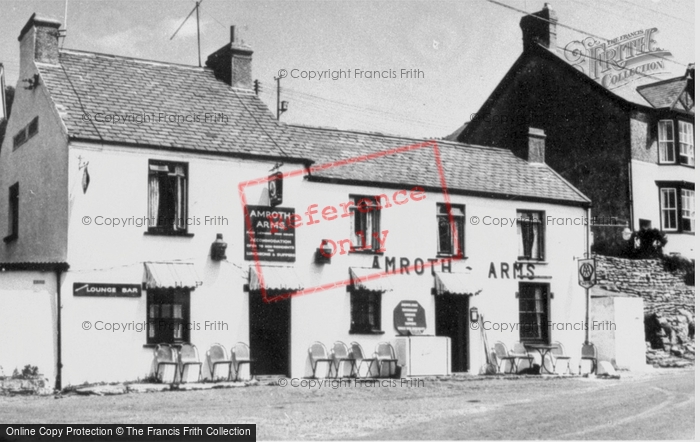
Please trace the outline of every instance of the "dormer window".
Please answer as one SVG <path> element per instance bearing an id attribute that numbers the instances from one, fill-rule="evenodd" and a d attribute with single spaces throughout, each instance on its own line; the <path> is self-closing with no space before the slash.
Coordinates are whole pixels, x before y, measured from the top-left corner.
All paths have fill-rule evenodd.
<path id="1" fill-rule="evenodd" d="M 678 164 L 690 166 L 694 166 L 694 130 L 693 123 L 683 121 L 669 120 L 659 120 L 658 127 L 659 164 Z"/>

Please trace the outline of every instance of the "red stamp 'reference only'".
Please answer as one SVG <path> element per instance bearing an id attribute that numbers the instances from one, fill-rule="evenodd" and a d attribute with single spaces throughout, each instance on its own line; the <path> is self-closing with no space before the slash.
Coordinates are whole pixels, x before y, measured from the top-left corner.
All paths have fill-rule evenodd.
<path id="1" fill-rule="evenodd" d="M 447 211 L 451 232 L 456 236 L 457 228 L 451 209 L 451 204 L 441 160 L 438 143 L 432 140 L 424 142 L 373 153 L 290 171 L 282 174 L 282 178 L 291 178 L 338 167 L 426 148 L 432 148 L 445 204 L 449 207 Z M 259 257 L 251 219 L 245 194 L 245 189 L 250 186 L 265 184 L 276 177 L 272 175 L 239 183 L 238 188 L 240 201 L 244 212 L 246 227 L 252 247 L 253 261 L 259 280 L 263 301 L 267 303 L 298 296 L 322 292 L 328 290 L 353 284 L 353 280 L 349 277 L 345 279 L 308 288 L 302 290 L 268 297 L 264 273 L 265 266 L 261 264 Z M 351 203 L 342 203 L 337 206 L 342 210 L 325 210 L 336 206 L 327 206 L 321 209 L 317 204 L 309 204 L 306 214 L 312 222 L 306 223 L 306 225 L 319 223 L 321 219 L 331 221 L 348 217 L 348 207 Z M 402 205 L 412 200 L 417 202 L 421 192 L 425 198 L 423 187 L 416 186 L 409 189 L 391 192 L 387 195 L 393 195 L 395 204 Z M 369 281 L 390 276 L 400 272 L 396 270 L 388 272 L 377 269 L 376 273 L 357 278 L 357 282 Z M 301 215 L 297 215 L 284 221 L 278 220 L 277 224 L 286 224 L 285 228 L 300 228 L 303 224 Z M 464 258 L 462 249 L 455 256 L 436 259 L 432 265 L 445 263 Z M 273 233 L 278 230 L 274 226 L 275 219 L 270 218 Z M 417 264 L 407 268 L 408 272 L 415 271 Z M 396 202 L 397 194 L 403 198 L 401 203 Z M 385 207 L 391 207 L 388 196 Z M 380 233 L 386 237 L 389 231 L 385 230 Z M 313 219 L 314 215 L 318 215 L 318 219 Z M 383 249 L 381 238 L 377 238 L 381 243 Z M 319 244 L 319 249 L 324 244 Z"/>

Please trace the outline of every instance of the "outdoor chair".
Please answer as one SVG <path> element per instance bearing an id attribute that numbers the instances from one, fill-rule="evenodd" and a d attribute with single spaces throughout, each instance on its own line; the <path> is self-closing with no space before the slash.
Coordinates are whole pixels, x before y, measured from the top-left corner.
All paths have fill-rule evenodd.
<path id="1" fill-rule="evenodd" d="M 516 370 L 517 372 L 518 361 L 524 359 L 528 360 L 529 368 L 532 368 L 534 356 L 529 353 L 524 345 L 520 342 L 515 342 L 513 346 L 513 350 L 510 354 L 516 357 Z M 544 360 L 540 362 L 544 365 Z"/>
<path id="2" fill-rule="evenodd" d="M 510 354 L 505 344 L 500 341 L 494 342 L 494 351 L 496 358 L 498 372 L 503 373 L 502 365 L 504 361 L 506 362 L 510 362 L 510 372 L 512 373 L 516 371 L 516 362 L 517 357 Z"/>
<path id="3" fill-rule="evenodd" d="M 350 362 L 351 368 L 349 376 L 353 376 L 354 372 L 354 360 L 351 356 L 347 346 L 341 341 L 336 341 L 333 345 L 331 352 L 331 357 L 335 364 L 335 371 L 336 377 L 345 377 L 341 374 L 340 367 L 346 362 Z"/>
<path id="4" fill-rule="evenodd" d="M 375 359 L 378 361 L 379 375 L 381 377 L 383 370 L 384 364 L 389 363 L 389 372 L 388 376 L 393 377 L 395 373 L 397 367 L 398 359 L 396 358 L 393 346 L 387 342 L 381 342 L 376 345 L 375 351 Z M 393 371 L 392 368 L 392 363 L 393 365 Z"/>
<path id="5" fill-rule="evenodd" d="M 249 369 L 252 361 L 250 349 L 248 345 L 242 342 L 237 342 L 231 350 L 231 356 L 232 364 L 235 370 L 235 375 L 233 381 L 240 380 L 240 369 L 241 365 L 247 364 Z"/>
<path id="6" fill-rule="evenodd" d="M 564 360 L 567 364 L 567 373 L 571 374 L 570 365 L 570 357 L 566 356 L 563 345 L 560 342 L 556 341 L 552 343 L 553 348 L 550 352 L 550 356 L 552 360 L 553 372 L 556 373 L 557 368 L 557 364 L 559 360 Z"/>
<path id="7" fill-rule="evenodd" d="M 226 350 L 221 344 L 215 343 L 209 349 L 206 354 L 207 364 L 209 368 L 212 382 L 217 379 L 215 376 L 217 366 L 224 365 L 228 370 L 225 378 L 226 380 L 230 379 L 232 367 L 232 360 L 228 358 L 228 355 Z"/>
<path id="8" fill-rule="evenodd" d="M 182 344 L 178 353 L 179 354 L 180 376 L 180 382 L 185 382 L 184 373 L 187 368 L 189 374 L 188 366 L 197 366 L 198 372 L 197 381 L 201 380 L 201 372 L 202 364 L 200 360 L 197 346 L 187 343 Z"/>
<path id="9" fill-rule="evenodd" d="M 579 376 L 581 373 L 582 361 L 586 360 L 590 361 L 592 370 L 589 371 L 589 373 L 597 373 L 597 351 L 595 345 L 592 343 L 584 343 L 581 350 L 581 358 L 579 364 Z"/>
<path id="10" fill-rule="evenodd" d="M 174 383 L 176 378 L 178 365 L 174 349 L 168 344 L 157 344 L 154 350 L 154 358 L 156 366 L 155 377 L 160 382 L 165 382 L 165 371 L 161 375 L 161 367 L 172 367 L 172 374 L 170 383 Z"/>
<path id="11" fill-rule="evenodd" d="M 330 377 L 331 369 L 333 365 L 333 359 L 330 358 L 326 348 L 321 342 L 316 341 L 310 346 L 308 350 L 310 360 L 312 366 L 313 378 L 316 378 L 316 372 L 319 362 L 323 362 L 328 364 L 328 369 L 326 377 Z"/>
<path id="12" fill-rule="evenodd" d="M 363 364 L 367 364 L 367 369 L 366 373 L 368 377 L 372 376 L 372 368 L 376 360 L 375 358 L 366 358 L 362 346 L 357 342 L 353 342 L 350 344 L 351 352 L 351 356 L 354 360 L 355 372 L 355 376 L 359 378 L 362 372 L 361 369 Z"/>

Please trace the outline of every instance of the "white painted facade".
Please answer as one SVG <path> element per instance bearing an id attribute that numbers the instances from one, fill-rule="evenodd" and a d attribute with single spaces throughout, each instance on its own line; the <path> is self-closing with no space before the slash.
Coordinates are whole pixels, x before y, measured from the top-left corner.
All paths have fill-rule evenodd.
<path id="1" fill-rule="evenodd" d="M 219 342 L 229 349 L 237 341 L 249 342 L 247 272 L 254 263 L 243 259 L 244 218 L 238 193 L 238 183 L 267 176 L 274 163 L 133 148 L 70 143 L 71 198 L 67 259 L 71 267 L 62 279 L 63 307 L 63 385 L 76 385 L 84 382 L 136 380 L 150 374 L 153 350 L 146 342 L 147 299 L 145 290 L 140 298 L 73 297 L 73 283 L 108 283 L 139 284 L 144 281 L 144 261 L 192 261 L 202 282 L 190 295 L 191 342 L 199 348 L 201 360 L 210 344 Z M 452 272 L 468 272 L 481 293 L 469 300 L 484 315 L 489 342 L 503 341 L 509 346 L 520 339 L 518 330 L 498 330 L 503 327 L 515 328 L 519 321 L 517 292 L 520 282 L 539 282 L 551 285 L 550 320 L 555 324 L 550 340 L 562 342 L 575 359 L 584 337 L 585 293 L 577 284 L 576 260 L 585 254 L 585 227 L 548 225 L 545 234 L 546 262 L 534 264 L 534 275 L 548 279 L 514 279 L 512 267 L 518 256 L 517 228 L 484 225 L 497 218 L 515 219 L 517 210 L 537 210 L 556 218 L 584 219 L 585 209 L 578 207 L 451 195 L 452 204 L 465 204 L 467 220 L 479 216 L 479 225 L 466 224 L 466 259 L 450 263 Z M 291 300 L 291 376 L 298 377 L 311 375 L 307 349 L 312 342 L 321 341 L 329 348 L 335 340 L 360 342 L 369 356 L 379 341 L 395 342 L 397 334 L 393 326 L 393 309 L 402 300 L 416 300 L 426 309 L 427 335 L 435 335 L 435 301 L 430 289 L 435 285 L 426 259 L 436 259 L 437 241 L 436 204 L 445 201 L 441 193 L 427 193 L 426 199 L 382 210 L 381 230 L 387 230 L 385 255 L 376 257 L 383 271 L 386 258 L 395 258 L 398 272 L 401 257 L 409 258 L 412 267 L 418 257 L 427 263 L 423 274 L 396 274 L 385 278 L 393 289 L 382 294 L 381 335 L 350 334 L 350 295 L 343 285 L 331 290 L 295 297 Z M 148 204 L 148 161 L 154 159 L 187 162 L 189 169 L 188 216 L 200 223 L 189 227 L 190 237 L 144 235 L 145 227 L 96 225 L 106 219 L 145 217 Z M 314 264 L 314 253 L 323 239 L 351 238 L 350 218 L 342 218 L 296 229 L 296 263 L 261 263 L 265 266 L 293 266 L 306 288 L 349 279 L 349 267 L 371 268 L 375 256 L 359 253 L 332 256 L 330 264 Z M 392 194 L 397 190 L 310 182 L 301 177 L 285 179 L 283 207 L 294 207 L 301 216 L 311 203 L 321 208 L 347 202 L 350 194 Z M 475 374 L 484 362 L 484 351 L 478 329 L 469 334 L 469 368 Z M 228 244 L 228 261 L 216 262 L 209 258 L 210 245 L 220 232 Z M 247 187 L 246 197 L 249 204 L 267 205 L 266 185 Z M 91 184 L 84 195 L 79 183 L 78 157 L 89 162 Z M 204 226 L 204 216 L 227 218 L 228 225 Z M 205 330 L 205 324 L 225 323 L 227 329 Z M 115 324 L 132 329 L 115 331 L 105 330 Z M 297 170 L 301 165 L 286 164 L 281 171 Z M 83 322 L 90 321 L 90 330 L 83 330 Z M 488 277 L 493 263 L 496 273 Z M 502 274 L 502 263 L 510 267 Z"/>
<path id="2" fill-rule="evenodd" d="M 303 145 L 304 141 L 294 139 L 266 113 L 259 111 L 276 129 L 281 140 L 255 132 L 246 139 L 272 138 L 265 146 L 224 146 L 227 155 L 197 152 L 199 145 L 189 147 L 187 152 L 171 150 L 176 143 L 171 139 L 158 149 L 137 145 L 138 139 L 126 141 L 75 141 L 80 134 L 65 108 L 56 106 L 43 86 L 31 91 L 18 90 L 0 158 L 0 183 L 4 189 L 20 180 L 19 235 L 0 247 L 0 262 L 16 268 L 0 275 L 0 305 L 11 306 L 1 312 L 0 343 L 16 338 L 19 348 L 37 348 L 41 356 L 28 355 L 25 351 L 0 352 L 0 363 L 6 371 L 32 363 L 52 381 L 57 378 L 60 359 L 62 387 L 100 381 L 132 381 L 153 374 L 153 342 L 147 342 L 148 288 L 137 297 L 75 296 L 73 288 L 88 284 L 145 284 L 147 262 L 191 263 L 201 284 L 189 293 L 189 341 L 197 346 L 202 363 L 209 346 L 217 342 L 229 349 L 238 341 L 252 343 L 250 314 L 249 269 L 256 264 L 244 258 L 245 219 L 239 191 L 239 184 L 267 177 L 280 160 L 278 151 L 265 158 L 258 152 L 279 142 Z M 417 301 L 426 311 L 426 335 L 437 334 L 435 280 L 427 261 L 437 258 L 438 242 L 437 204 L 445 202 L 443 193 L 436 190 L 381 210 L 381 229 L 386 239 L 383 254 L 337 253 L 328 264 L 315 264 L 314 254 L 324 240 L 339 241 L 352 238 L 351 216 L 321 221 L 322 208 L 347 203 L 352 195 L 394 195 L 397 186 L 370 187 L 357 180 L 353 185 L 324 183 L 307 179 L 308 171 L 284 180 L 284 200 L 279 207 L 294 208 L 304 224 L 295 230 L 295 259 L 294 263 L 262 262 L 263 268 L 291 266 L 305 289 L 338 282 L 335 288 L 292 297 L 287 335 L 289 354 L 279 356 L 287 366 L 273 373 L 302 377 L 312 375 L 307 350 L 314 341 L 322 341 L 329 349 L 335 340 L 360 342 L 369 358 L 380 341 L 398 342 L 392 313 L 401 300 Z M 489 342 L 502 341 L 509 347 L 521 339 L 518 294 L 525 284 L 543 284 L 552 295 L 548 300 L 549 341 L 561 341 L 575 364 L 584 339 L 585 295 L 577 283 L 577 259 L 585 256 L 587 233 L 585 225 L 587 200 L 576 192 L 575 203 L 564 204 L 531 196 L 520 202 L 517 195 L 500 198 L 475 197 L 473 192 L 450 195 L 451 203 L 465 207 L 465 257 L 438 271 L 467 273 L 471 291 L 480 291 L 467 301 L 483 315 Z M 187 235 L 149 235 L 143 220 L 149 216 L 149 160 L 187 163 Z M 393 258 L 397 272 L 380 281 L 386 290 L 381 296 L 381 330 L 371 334 L 351 334 L 351 296 L 347 288 L 351 268 L 371 268 L 376 261 L 380 273 Z M 545 244 L 544 261 L 519 262 L 516 220 L 519 209 L 543 212 Z M 23 77 L 40 72 L 41 63 L 34 62 L 35 23 L 44 31 L 57 25 L 31 18 L 21 44 Z M 477 373 L 486 360 L 479 330 L 468 326 L 468 345 L 465 349 L 469 372 Z M 16 151 L 11 148 L 13 134 L 38 115 L 39 133 Z M 269 206 L 266 183 L 246 187 L 243 192 L 248 205 Z M 219 233 L 228 244 L 226 261 L 212 261 L 209 249 Z M 56 283 L 55 273 L 19 270 L 23 265 L 69 266 Z M 280 173 L 301 170 L 303 161 L 284 158 Z M 317 224 L 307 225 L 305 212 L 310 205 L 318 205 Z M 424 271 L 400 272 L 405 259 L 410 267 L 422 262 Z M 0 217 L 0 231 L 8 231 L 8 217 Z M 8 201 L 0 197 L 0 212 L 7 213 Z M 83 190 L 85 165 L 90 175 L 89 185 Z M 522 265 L 523 279 L 515 274 L 515 264 Z M 264 352 L 253 343 L 252 358 Z M 47 281 L 37 293 L 34 281 Z M 496 225 L 495 220 L 504 220 L 509 227 Z M 528 167 L 547 167 L 529 162 Z"/>
<path id="3" fill-rule="evenodd" d="M 691 167 L 678 165 L 663 165 L 637 160 L 632 160 L 632 183 L 634 207 L 635 226 L 639 226 L 640 220 L 650 220 L 652 227 L 662 230 L 661 221 L 661 205 L 659 188 L 657 181 L 695 183 L 695 169 Z M 668 242 L 664 249 L 666 253 L 674 252 L 690 258 L 694 258 L 695 234 L 690 232 L 681 233 L 675 231 L 666 233 Z"/>

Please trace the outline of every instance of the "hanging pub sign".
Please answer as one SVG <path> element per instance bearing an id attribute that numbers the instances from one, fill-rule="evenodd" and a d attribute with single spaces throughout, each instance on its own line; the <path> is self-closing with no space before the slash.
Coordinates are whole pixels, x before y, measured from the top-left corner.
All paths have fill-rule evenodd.
<path id="1" fill-rule="evenodd" d="M 268 186 L 268 191 L 270 206 L 274 207 L 281 204 L 283 200 L 283 175 L 281 172 L 277 172 L 269 177 Z"/>
<path id="2" fill-rule="evenodd" d="M 77 282 L 73 284 L 73 292 L 74 296 L 114 297 L 141 297 L 142 289 L 140 284 L 122 284 L 100 283 L 79 283 Z"/>
<path id="3" fill-rule="evenodd" d="M 244 259 L 250 261 L 295 262 L 295 229 L 291 226 L 289 220 L 293 219 L 295 212 L 294 208 L 289 208 L 247 205 L 246 206 L 250 222 L 246 221 L 244 225 Z M 254 253 L 253 244 L 257 248 Z"/>
<path id="4" fill-rule="evenodd" d="M 400 335 L 419 335 L 423 333 L 426 328 L 426 317 L 424 308 L 416 301 L 410 301 L 406 300 L 399 303 L 394 310 L 394 327 Z"/>

